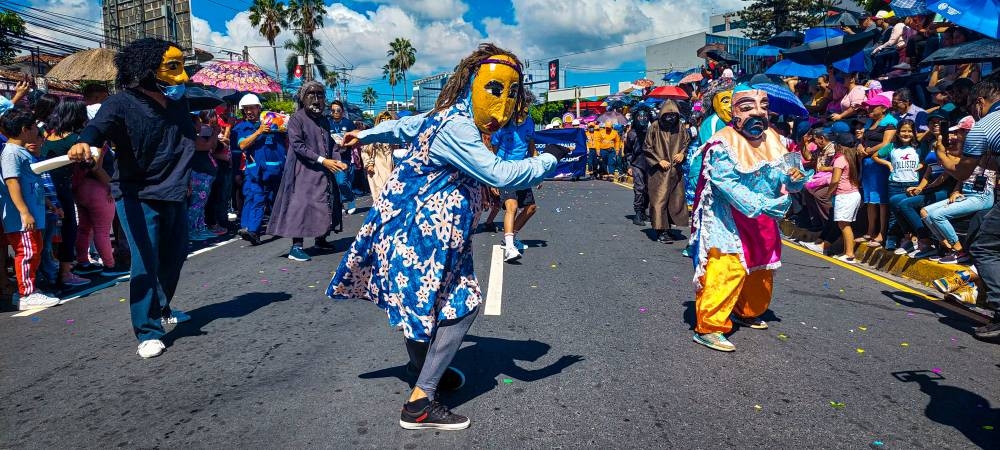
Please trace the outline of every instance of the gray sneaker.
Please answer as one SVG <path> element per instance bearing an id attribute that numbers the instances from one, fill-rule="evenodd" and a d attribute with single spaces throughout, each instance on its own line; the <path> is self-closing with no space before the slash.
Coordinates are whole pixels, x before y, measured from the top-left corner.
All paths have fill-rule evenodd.
<path id="1" fill-rule="evenodd" d="M 721 333 L 715 332 L 717 333 L 695 334 L 693 337 L 694 342 L 718 351 L 729 352 L 735 351 L 735 346 Z"/>

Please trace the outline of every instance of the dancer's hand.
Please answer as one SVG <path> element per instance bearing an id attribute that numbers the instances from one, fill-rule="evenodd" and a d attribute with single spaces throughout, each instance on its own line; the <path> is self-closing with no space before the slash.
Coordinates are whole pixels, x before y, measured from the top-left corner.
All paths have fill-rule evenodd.
<path id="1" fill-rule="evenodd" d="M 677 152 L 672 159 L 672 163 L 675 164 L 681 164 L 684 160 L 685 155 L 683 153 Z"/>
<path id="2" fill-rule="evenodd" d="M 322 165 L 327 169 L 332 172 L 339 172 L 344 170 L 347 168 L 347 164 L 341 161 L 336 160 L 328 158 L 323 161 Z"/>
<path id="3" fill-rule="evenodd" d="M 791 168 L 788 172 L 788 174 L 790 181 L 795 182 L 801 181 L 804 177 L 802 171 L 797 168 Z"/>
<path id="4" fill-rule="evenodd" d="M 71 147 L 67 154 L 70 160 L 78 162 L 84 162 L 92 160 L 93 156 L 90 150 L 90 145 L 86 143 L 78 143 Z"/>
<path id="5" fill-rule="evenodd" d="M 663 170 L 667 170 L 670 168 L 670 164 L 669 162 L 665 160 L 661 160 L 658 164 L 661 169 Z"/>
<path id="6" fill-rule="evenodd" d="M 353 130 L 348 132 L 344 136 L 343 141 L 340 145 L 340 147 L 353 147 L 359 143 L 359 130 Z"/>

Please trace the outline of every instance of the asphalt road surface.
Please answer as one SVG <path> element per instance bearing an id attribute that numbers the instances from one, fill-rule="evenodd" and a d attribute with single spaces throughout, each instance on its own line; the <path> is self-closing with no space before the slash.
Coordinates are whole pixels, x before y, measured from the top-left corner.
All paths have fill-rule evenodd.
<path id="1" fill-rule="evenodd" d="M 398 426 L 399 410 L 410 389 L 403 369 L 406 359 L 402 335 L 387 326 L 385 314 L 367 301 L 331 301 L 322 294 L 343 253 L 317 254 L 311 263 L 297 263 L 284 258 L 289 240 L 275 240 L 252 249 L 237 241 L 189 258 L 173 305 L 190 313 L 194 320 L 174 327 L 164 339 L 169 348 L 160 358 L 140 360 L 129 326 L 126 283 L 27 317 L 0 316 L 0 447 L 19 449 L 84 448 L 611 448 L 999 448 L 1000 439 L 1000 346 L 972 339 L 973 323 L 940 306 L 807 254 L 786 248 L 766 331 L 740 329 L 730 338 L 739 349 L 727 355 L 692 343 L 693 307 L 690 260 L 680 256 L 681 244 L 663 245 L 629 221 L 632 192 L 609 182 L 547 182 L 537 193 L 539 212 L 520 237 L 531 246 L 519 264 L 503 265 L 500 315 L 479 316 L 454 363 L 470 377 L 466 387 L 442 399 L 457 412 L 472 417 L 472 427 L 462 432 L 405 431 Z M 486 293 L 496 235 L 475 235 L 477 272 Z M 364 218 L 360 214 L 347 218 L 347 232 L 337 237 L 341 253 Z"/>

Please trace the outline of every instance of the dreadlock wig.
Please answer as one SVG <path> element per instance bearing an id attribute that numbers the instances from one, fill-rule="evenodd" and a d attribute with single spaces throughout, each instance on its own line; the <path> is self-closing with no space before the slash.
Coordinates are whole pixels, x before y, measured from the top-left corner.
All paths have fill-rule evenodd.
<path id="1" fill-rule="evenodd" d="M 171 47 L 179 47 L 178 45 L 161 39 L 151 38 L 146 38 L 133 41 L 120 50 L 115 56 L 114 60 L 117 68 L 116 85 L 119 89 L 135 88 L 139 87 L 149 90 L 157 90 L 156 81 L 157 72 L 163 60 L 164 53 Z"/>

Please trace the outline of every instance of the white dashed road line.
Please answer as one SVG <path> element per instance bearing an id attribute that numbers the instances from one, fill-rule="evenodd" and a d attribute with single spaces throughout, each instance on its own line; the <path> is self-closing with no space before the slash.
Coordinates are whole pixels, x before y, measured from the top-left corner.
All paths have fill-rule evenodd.
<path id="1" fill-rule="evenodd" d="M 498 245 L 493 246 L 491 261 L 487 295 L 486 295 L 484 315 L 501 315 L 501 308 L 503 284 L 504 252 L 502 247 Z"/>

